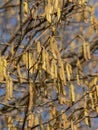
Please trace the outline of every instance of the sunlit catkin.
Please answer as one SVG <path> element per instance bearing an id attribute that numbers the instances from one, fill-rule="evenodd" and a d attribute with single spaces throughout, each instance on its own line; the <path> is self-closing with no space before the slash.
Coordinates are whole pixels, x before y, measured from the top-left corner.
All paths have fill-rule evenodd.
<path id="1" fill-rule="evenodd" d="M 19 63 L 17 66 L 18 77 L 19 76 L 18 78 L 20 83 L 22 83 L 22 77 L 20 67 Z"/>
<path id="2" fill-rule="evenodd" d="M 23 12 L 24 16 L 27 16 L 29 10 L 28 3 L 29 2 L 24 1 L 23 4 Z"/>
<path id="3" fill-rule="evenodd" d="M 94 104 L 93 93 L 91 92 L 90 91 L 89 95 L 91 102 L 91 106 L 94 111 Z"/>
<path id="4" fill-rule="evenodd" d="M 58 73 L 61 80 L 62 82 L 63 80 L 63 82 L 66 86 L 66 78 L 64 68 L 63 62 L 61 60 L 61 62 L 58 69 Z"/>
<path id="5" fill-rule="evenodd" d="M 6 77 L 6 95 L 5 99 L 6 97 L 6 101 L 9 100 L 10 100 L 10 87 L 9 78 L 9 74 L 7 74 Z"/>
<path id="6" fill-rule="evenodd" d="M 43 48 L 42 51 L 42 69 L 46 70 L 46 57 L 45 54 L 46 56 L 45 49 L 45 48 Z"/>
<path id="7" fill-rule="evenodd" d="M 0 80 L 2 81 L 4 79 L 2 66 L 0 64 Z"/>
<path id="8" fill-rule="evenodd" d="M 37 45 L 37 50 L 38 56 L 40 54 L 41 50 L 41 44 L 38 40 Z"/>
<path id="9" fill-rule="evenodd" d="M 98 85 L 96 85 L 95 87 L 96 91 L 97 101 L 98 104 Z"/>
<path id="10" fill-rule="evenodd" d="M 55 60 L 54 63 L 54 77 L 57 78 L 57 65 Z"/>
<path id="11" fill-rule="evenodd" d="M 79 74 L 76 75 L 77 83 L 79 86 L 80 84 Z"/>
<path id="12" fill-rule="evenodd" d="M 6 71 L 7 65 L 7 61 L 4 57 L 2 60 L 3 70 L 3 76 L 6 77 Z"/>
<path id="13" fill-rule="evenodd" d="M 49 59 L 49 55 L 47 51 L 46 52 L 45 58 L 46 62 L 46 69 L 47 73 L 50 73 L 50 66 Z"/>
<path id="14" fill-rule="evenodd" d="M 71 77 L 70 72 L 70 66 L 67 62 L 66 67 L 66 71 L 68 80 L 69 82 Z"/>
<path id="15" fill-rule="evenodd" d="M 12 98 L 13 96 L 13 83 L 11 78 L 9 78 L 9 97 Z"/>
<path id="16" fill-rule="evenodd" d="M 85 120 L 85 124 L 90 127 L 91 127 L 91 123 L 90 119 L 87 108 L 84 108 L 84 112 Z"/>
<path id="17" fill-rule="evenodd" d="M 71 82 L 70 89 L 70 97 L 73 104 L 75 101 L 75 95 L 74 86 Z"/>
<path id="18" fill-rule="evenodd" d="M 51 37 L 50 40 L 50 50 L 54 59 L 57 59 L 57 56 L 55 52 L 56 47 L 56 43 L 54 37 Z"/>
<path id="19" fill-rule="evenodd" d="M 11 116 L 9 116 L 8 119 L 8 130 L 12 130 L 13 124 L 13 120 Z"/>
<path id="20" fill-rule="evenodd" d="M 38 125 L 39 123 L 39 119 L 38 115 L 35 115 L 34 125 Z M 39 127 L 35 128 L 35 130 L 40 130 L 37 128 Z"/>
<path id="21" fill-rule="evenodd" d="M 83 43 L 83 55 L 85 60 L 88 60 L 87 53 L 87 48 L 85 40 Z"/>
<path id="22" fill-rule="evenodd" d="M 51 66 L 50 71 L 52 80 L 55 76 L 55 72 L 54 74 L 55 71 L 54 60 L 51 61 Z"/>
<path id="23" fill-rule="evenodd" d="M 34 124 L 34 118 L 35 118 L 33 113 L 30 113 L 28 117 L 28 127 L 31 128 Z"/>
<path id="24" fill-rule="evenodd" d="M 91 58 L 90 49 L 90 45 L 88 43 L 86 46 L 87 56 L 88 60 L 92 59 Z"/>
<path id="25" fill-rule="evenodd" d="M 34 83 L 30 82 L 29 89 L 29 109 L 30 111 L 33 105 L 33 97 L 34 93 L 33 88 L 33 84 Z"/>
<path id="26" fill-rule="evenodd" d="M 49 124 L 47 124 L 46 129 L 46 130 L 50 130 L 50 128 Z"/>

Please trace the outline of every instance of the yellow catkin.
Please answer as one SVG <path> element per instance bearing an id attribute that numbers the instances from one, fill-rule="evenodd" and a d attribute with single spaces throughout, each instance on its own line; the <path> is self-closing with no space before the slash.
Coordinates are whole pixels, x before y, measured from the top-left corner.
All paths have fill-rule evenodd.
<path id="1" fill-rule="evenodd" d="M 84 111 L 85 123 L 87 126 L 91 127 L 91 123 L 89 115 L 89 112 L 87 108 L 87 97 L 85 95 L 84 102 Z"/>
<path id="2" fill-rule="evenodd" d="M 25 64 L 26 60 L 26 54 L 25 52 L 22 56 L 23 63 Z"/>
<path id="3" fill-rule="evenodd" d="M 84 110 L 85 122 L 87 126 L 88 124 L 88 119 L 87 115 L 88 117 L 87 109 L 84 109 Z"/>
<path id="4" fill-rule="evenodd" d="M 12 130 L 13 125 L 13 121 L 12 117 L 9 116 L 8 119 L 8 130 Z"/>
<path id="5" fill-rule="evenodd" d="M 46 70 L 46 57 L 45 54 L 46 56 L 45 49 L 45 48 L 43 48 L 42 51 L 42 69 Z"/>
<path id="6" fill-rule="evenodd" d="M 51 3 L 48 3 L 45 7 L 45 13 L 47 21 L 50 23 L 52 22 L 52 18 L 51 15 L 53 11 L 53 5 L 52 7 Z"/>
<path id="7" fill-rule="evenodd" d="M 75 101 L 75 95 L 74 86 L 71 82 L 70 89 L 70 95 L 72 103 L 76 102 Z"/>
<path id="8" fill-rule="evenodd" d="M 67 121 L 67 117 L 65 113 L 63 114 L 62 114 L 61 118 L 62 116 L 62 120 L 66 121 L 67 123 L 68 119 Z M 64 112 L 62 109 L 62 113 Z"/>
<path id="9" fill-rule="evenodd" d="M 50 128 L 49 124 L 47 124 L 46 129 L 46 130 L 50 130 Z"/>
<path id="10" fill-rule="evenodd" d="M 5 58 L 4 57 L 0 57 L 0 78 L 1 82 L 4 78 L 5 76 L 6 78 L 6 72 L 7 62 Z"/>
<path id="11" fill-rule="evenodd" d="M 96 111 L 98 115 L 98 106 L 96 106 Z"/>
<path id="12" fill-rule="evenodd" d="M 89 95 L 91 102 L 91 106 L 94 111 L 94 106 L 93 93 L 91 92 L 90 91 Z"/>
<path id="13" fill-rule="evenodd" d="M 59 100 L 60 105 L 63 105 L 64 104 L 63 99 L 64 101 L 63 97 L 60 97 Z"/>
<path id="14" fill-rule="evenodd" d="M 70 74 L 72 73 L 72 67 L 69 63 L 68 65 Z"/>
<path id="15" fill-rule="evenodd" d="M 52 80 L 54 77 L 55 79 L 55 72 L 54 74 L 55 70 L 54 65 L 54 60 L 51 61 L 51 66 L 50 71 Z"/>
<path id="16" fill-rule="evenodd" d="M 91 122 L 89 116 L 88 111 L 85 107 L 84 109 L 84 111 L 85 121 L 86 125 L 90 127 L 91 126 Z"/>
<path id="17" fill-rule="evenodd" d="M 93 81 L 92 79 L 93 85 L 96 85 L 97 81 L 97 77 L 94 77 Z"/>
<path id="18" fill-rule="evenodd" d="M 54 63 L 54 77 L 57 78 L 57 65 L 55 60 Z"/>
<path id="19" fill-rule="evenodd" d="M 79 84 L 80 86 L 80 81 L 78 73 L 76 76 L 78 86 Z"/>
<path id="20" fill-rule="evenodd" d="M 57 9 L 59 5 L 59 1 L 57 0 L 55 0 L 54 7 L 56 9 Z"/>
<path id="21" fill-rule="evenodd" d="M 56 48 L 56 43 L 54 37 L 51 37 L 50 40 L 50 50 L 54 59 L 57 59 L 57 56 L 55 51 L 57 47 Z"/>
<path id="22" fill-rule="evenodd" d="M 54 107 L 53 106 L 51 112 L 53 117 L 55 117 L 57 112 L 56 108 Z"/>
<path id="23" fill-rule="evenodd" d="M 60 8 L 57 8 L 57 17 L 59 21 L 61 15 L 61 11 Z"/>
<path id="24" fill-rule="evenodd" d="M 38 115 L 35 115 L 34 125 L 38 125 L 39 124 L 39 120 Z M 37 130 L 38 130 L 38 126 L 37 128 L 34 129 Z"/>
<path id="25" fill-rule="evenodd" d="M 38 68 L 38 64 L 39 64 L 36 60 L 36 53 L 34 52 L 33 51 L 32 56 L 31 61 L 32 59 L 31 63 L 32 61 L 32 67 L 31 65 L 32 68 L 31 73 L 35 73 Z M 36 64 L 35 65 L 35 63 L 36 63 Z"/>
<path id="26" fill-rule="evenodd" d="M 67 118 L 66 114 L 64 114 L 66 113 L 62 114 L 61 119 L 62 118 L 63 127 L 64 129 L 68 128 L 68 127 L 70 123 Z M 64 112 L 62 109 L 62 113 Z"/>
<path id="27" fill-rule="evenodd" d="M 30 73 L 33 73 L 35 69 L 37 68 L 36 65 L 34 67 L 33 66 L 35 64 L 35 58 L 34 58 L 34 54 L 31 53 L 29 52 L 26 52 L 25 54 L 23 54 L 23 57 L 22 57 L 23 61 L 26 66 L 27 69 L 29 68 L 30 69 Z M 30 63 L 28 64 L 28 62 Z M 28 66 L 29 65 L 29 66 Z M 32 67 L 32 68 L 31 67 Z M 30 68 L 31 68 L 31 69 Z"/>
<path id="28" fill-rule="evenodd" d="M 34 58 L 32 54 L 30 52 L 29 55 L 29 68 L 30 68 L 34 65 Z M 31 73 L 35 72 L 33 70 L 35 69 L 31 68 L 33 69 L 30 69 L 30 74 Z"/>
<path id="29" fill-rule="evenodd" d="M 6 101 L 9 100 L 10 100 L 10 89 L 9 78 L 9 74 L 7 74 L 6 77 Z"/>
<path id="30" fill-rule="evenodd" d="M 29 96 L 30 94 L 29 101 L 29 110 L 31 110 L 33 105 L 34 92 L 33 89 L 33 84 L 34 83 L 30 82 L 29 91 Z"/>
<path id="31" fill-rule="evenodd" d="M 0 62 L 0 80 L 2 81 L 4 79 L 3 70 L 2 64 Z"/>
<path id="32" fill-rule="evenodd" d="M 87 50 L 86 43 L 84 40 L 83 45 L 83 55 L 85 60 L 88 60 L 87 54 Z"/>
<path id="33" fill-rule="evenodd" d="M 23 10 L 24 16 L 27 16 L 29 10 L 28 3 L 29 2 L 24 1 L 23 4 Z"/>
<path id="34" fill-rule="evenodd" d="M 13 83 L 11 78 L 9 78 L 9 97 L 12 98 L 13 96 Z"/>
<path id="35" fill-rule="evenodd" d="M 56 41 L 54 37 L 51 37 L 50 40 L 50 49 L 54 59 L 58 61 L 58 63 L 59 65 L 61 61 L 62 61 L 60 52 L 59 51 Z"/>
<path id="36" fill-rule="evenodd" d="M 45 57 L 46 63 L 46 69 L 47 73 L 50 73 L 50 69 L 49 56 L 47 50 L 46 53 Z"/>
<path id="37" fill-rule="evenodd" d="M 88 60 L 92 59 L 91 58 L 90 49 L 90 45 L 88 43 L 86 47 L 87 55 Z"/>
<path id="38" fill-rule="evenodd" d="M 27 52 L 23 54 L 23 61 L 26 66 L 27 69 L 28 67 L 28 53 Z"/>
<path id="39" fill-rule="evenodd" d="M 54 37 L 51 37 L 50 40 L 50 49 L 54 59 L 57 60 L 58 68 L 58 73 L 60 78 L 64 83 L 65 85 L 66 83 L 66 79 L 64 70 L 64 66 L 61 58 L 61 55 L 58 48 L 56 41 Z M 56 69 L 56 66 L 55 67 Z"/>
<path id="40" fill-rule="evenodd" d="M 97 84 L 95 88 L 96 90 L 96 101 L 98 105 L 98 86 Z M 98 114 L 98 106 L 96 106 L 96 111 Z"/>
<path id="41" fill-rule="evenodd" d="M 38 40 L 37 45 L 37 50 L 38 56 L 40 54 L 41 50 L 41 44 Z"/>
<path id="42" fill-rule="evenodd" d="M 94 93 L 94 102 L 95 104 L 98 103 L 98 99 L 97 92 L 97 88 L 95 88 L 96 91 Z M 98 106 L 95 106 L 96 111 L 98 114 Z"/>
<path id="43" fill-rule="evenodd" d="M 13 82 L 10 76 L 9 75 L 8 73 L 6 76 L 6 98 L 5 96 L 6 101 L 9 100 L 11 100 L 9 99 L 13 97 Z"/>
<path id="44" fill-rule="evenodd" d="M 3 67 L 3 76 L 6 77 L 6 74 L 7 62 L 5 58 L 2 59 L 3 65 L 2 63 Z"/>
<path id="45" fill-rule="evenodd" d="M 72 120 L 71 121 L 71 129 L 74 130 L 74 124 Z"/>
<path id="46" fill-rule="evenodd" d="M 28 117 L 28 127 L 30 127 L 31 128 L 34 124 L 34 114 L 30 113 Z"/>
<path id="47" fill-rule="evenodd" d="M 64 84 L 65 86 L 66 84 L 66 78 L 64 68 L 64 66 L 62 60 L 59 64 L 58 73 L 61 80 Z"/>
<path id="48" fill-rule="evenodd" d="M 79 70 L 81 70 L 81 64 L 79 60 L 78 59 L 76 64 Z"/>
<path id="49" fill-rule="evenodd" d="M 61 84 L 60 89 L 60 93 L 65 96 L 66 94 L 65 86 L 63 82 L 59 83 Z"/>
<path id="50" fill-rule="evenodd" d="M 66 65 L 66 71 L 68 80 L 69 82 L 71 77 L 70 72 L 70 68 L 68 62 Z"/>
<path id="51" fill-rule="evenodd" d="M 95 86 L 96 90 L 97 102 L 98 104 L 98 85 Z"/>
<path id="52" fill-rule="evenodd" d="M 28 66 L 29 64 L 28 68 L 32 67 L 32 55 L 29 51 L 28 54 L 28 61 L 29 63 Z"/>
<path id="53" fill-rule="evenodd" d="M 77 125 L 76 123 L 74 126 L 74 130 L 78 130 Z"/>
<path id="54" fill-rule="evenodd" d="M 22 83 L 22 77 L 20 67 L 18 63 L 17 68 L 17 70 L 19 78 L 19 82 Z"/>

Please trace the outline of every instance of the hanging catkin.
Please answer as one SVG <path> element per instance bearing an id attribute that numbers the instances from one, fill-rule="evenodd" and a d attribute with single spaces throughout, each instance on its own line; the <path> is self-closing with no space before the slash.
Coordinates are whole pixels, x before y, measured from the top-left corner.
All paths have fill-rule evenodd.
<path id="1" fill-rule="evenodd" d="M 74 86 L 71 82 L 70 89 L 70 97 L 73 104 L 75 101 L 75 95 Z"/>
<path id="2" fill-rule="evenodd" d="M 37 45 L 37 50 L 38 56 L 40 54 L 41 50 L 41 44 L 38 40 Z"/>
<path id="3" fill-rule="evenodd" d="M 31 128 L 34 124 L 34 120 L 35 118 L 33 113 L 30 113 L 28 117 L 28 127 Z"/>
<path id="4" fill-rule="evenodd" d="M 47 73 L 50 73 L 50 66 L 49 59 L 49 55 L 47 51 L 46 52 L 46 56 L 45 54 L 46 58 L 45 56 L 46 64 L 46 69 Z"/>
<path id="5" fill-rule="evenodd" d="M 46 57 L 45 54 L 46 56 L 45 48 L 43 48 L 42 51 L 42 69 L 46 70 Z"/>
<path id="6" fill-rule="evenodd" d="M 71 70 L 72 72 L 71 67 L 67 62 L 66 66 L 66 70 L 68 81 L 70 81 L 71 77 Z"/>
<path id="7" fill-rule="evenodd" d="M 13 128 L 13 120 L 11 116 L 9 116 L 8 119 L 8 130 L 12 130 Z"/>
<path id="8" fill-rule="evenodd" d="M 6 76 L 6 100 L 10 100 L 11 97 L 12 99 L 13 93 L 13 83 L 11 77 L 9 76 L 9 72 Z"/>
<path id="9" fill-rule="evenodd" d="M 30 82 L 29 89 L 29 109 L 30 111 L 33 105 L 33 101 L 34 93 L 33 88 L 33 84 L 34 83 Z"/>
<path id="10" fill-rule="evenodd" d="M 22 83 L 22 77 L 20 67 L 19 63 L 17 66 L 17 70 L 19 78 L 19 82 Z"/>

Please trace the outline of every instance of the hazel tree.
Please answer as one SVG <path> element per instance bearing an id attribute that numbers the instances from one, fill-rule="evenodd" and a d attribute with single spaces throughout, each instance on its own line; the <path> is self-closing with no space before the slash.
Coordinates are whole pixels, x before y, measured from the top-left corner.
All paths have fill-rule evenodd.
<path id="1" fill-rule="evenodd" d="M 17 130 L 82 130 L 86 129 L 89 130 L 98 128 L 98 36 L 98 24 L 97 15 L 98 11 L 97 8 L 98 4 L 97 0 L 52 0 L 2 0 L 0 3 L 0 71 L 0 129 Z"/>

